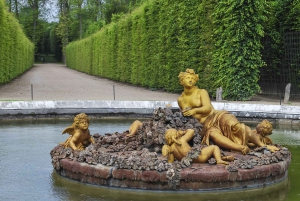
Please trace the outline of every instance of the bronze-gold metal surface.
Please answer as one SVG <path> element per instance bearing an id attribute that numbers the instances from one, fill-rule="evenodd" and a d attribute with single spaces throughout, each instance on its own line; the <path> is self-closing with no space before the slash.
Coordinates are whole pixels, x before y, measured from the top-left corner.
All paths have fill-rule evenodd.
<path id="1" fill-rule="evenodd" d="M 199 78 L 198 74 L 195 73 L 193 69 L 186 69 L 186 71 L 179 74 L 180 84 L 184 87 L 184 91 L 182 93 L 178 98 L 178 104 L 184 116 L 192 116 L 204 125 L 202 132 L 202 143 L 209 145 L 209 141 L 212 141 L 216 145 L 222 148 L 234 151 L 237 151 L 246 154 L 251 151 L 247 145 L 248 142 L 253 144 L 259 147 L 265 146 L 273 152 L 279 149 L 275 146 L 271 145 L 267 145 L 262 142 L 257 135 L 253 133 L 249 126 L 239 122 L 235 116 L 231 114 L 227 111 L 223 111 L 215 110 L 210 100 L 208 93 L 205 89 L 200 89 L 195 85 Z"/>

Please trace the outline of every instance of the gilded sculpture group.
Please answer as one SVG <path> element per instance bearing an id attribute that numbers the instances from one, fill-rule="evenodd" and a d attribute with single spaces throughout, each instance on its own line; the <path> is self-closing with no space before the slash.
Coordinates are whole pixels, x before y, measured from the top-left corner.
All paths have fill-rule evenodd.
<path id="1" fill-rule="evenodd" d="M 225 161 L 231 161 L 235 158 L 231 156 L 221 156 L 219 147 L 228 150 L 240 152 L 245 155 L 250 152 L 249 147 L 261 147 L 265 146 L 272 152 L 278 151 L 278 147 L 272 145 L 271 139 L 266 136 L 272 133 L 272 124 L 266 120 L 262 121 L 257 127 L 256 130 L 252 130 L 243 123 L 239 122 L 235 116 L 226 111 L 215 110 L 205 89 L 200 89 L 195 85 L 199 78 L 198 74 L 195 74 L 194 69 L 186 69 L 186 71 L 179 74 L 180 83 L 184 88 L 184 90 L 177 100 L 179 106 L 184 116 L 192 116 L 196 119 L 203 125 L 202 136 L 202 144 L 208 145 L 207 147 L 201 149 L 200 155 L 192 162 L 205 163 L 209 158 L 214 157 L 218 164 L 229 164 Z M 167 144 L 162 147 L 162 154 L 168 157 L 168 162 L 173 162 L 175 159 L 180 160 L 185 156 L 191 148 L 188 143 L 194 136 L 194 129 L 188 129 L 183 131 L 172 129 L 168 129 L 165 133 L 165 140 Z M 94 141 L 90 134 L 88 129 L 89 123 L 88 117 L 84 114 L 79 114 L 74 119 L 73 125 L 65 129 L 63 133 L 68 133 L 72 135 L 63 143 L 65 147 L 69 147 L 75 150 L 84 150 L 84 142 L 94 143 Z M 143 123 L 137 120 L 130 126 L 128 137 L 134 136 Z M 210 141 L 216 145 L 210 145 Z"/>

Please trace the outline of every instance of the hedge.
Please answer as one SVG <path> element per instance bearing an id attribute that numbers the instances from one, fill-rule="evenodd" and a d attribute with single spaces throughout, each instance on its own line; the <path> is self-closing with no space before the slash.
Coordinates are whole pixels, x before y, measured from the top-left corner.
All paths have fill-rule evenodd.
<path id="1" fill-rule="evenodd" d="M 220 44 L 226 39 L 233 44 L 230 35 L 221 35 L 221 33 L 214 33 L 218 30 L 222 30 L 217 26 L 225 21 L 217 17 L 215 13 L 221 11 L 215 9 L 217 5 L 224 1 L 218 2 L 211 0 L 149 0 L 130 14 L 121 19 L 106 26 L 92 36 L 82 40 L 70 43 L 66 48 L 66 59 L 68 67 L 87 73 L 119 81 L 156 89 L 162 89 L 172 92 L 180 92 L 182 90 L 177 77 L 179 73 L 187 68 L 193 68 L 199 73 L 200 79 L 198 83 L 199 87 L 207 89 L 210 93 L 210 95 L 214 95 L 216 88 L 222 86 L 224 94 L 228 94 L 227 99 L 238 97 L 227 92 L 233 88 L 227 84 L 231 81 L 237 93 L 243 91 L 236 88 L 244 85 L 237 85 L 241 81 L 229 79 L 221 80 L 219 73 L 213 69 L 220 69 L 218 65 L 222 65 L 221 69 L 225 69 L 229 65 L 238 63 L 234 72 L 243 72 L 244 64 L 247 69 L 252 68 L 255 72 L 251 77 L 250 81 L 240 73 L 243 81 L 252 82 L 257 82 L 258 79 L 257 68 L 263 64 L 258 49 L 262 47 L 259 42 L 261 35 L 257 36 L 255 32 L 250 33 L 250 37 L 255 36 L 252 41 L 248 38 L 250 46 L 244 45 L 242 50 L 251 52 L 252 56 L 245 55 L 242 62 L 236 62 L 240 59 L 238 51 L 234 51 L 234 55 L 228 64 L 224 65 L 216 59 L 217 55 L 221 55 L 224 59 L 228 59 L 215 47 L 218 43 L 218 48 L 222 48 Z M 248 11 L 249 7 L 246 1 L 239 0 L 240 6 L 238 12 Z M 235 76 L 231 73 L 228 73 L 224 70 L 222 76 Z M 251 92 L 240 98 L 246 99 L 254 94 Z M 255 83 L 248 86 L 254 87 L 254 92 L 258 90 Z M 214 86 L 217 81 L 220 86 Z M 235 48 L 234 44 L 229 48 Z M 219 34 L 221 38 L 215 37 Z M 225 23 L 222 27 L 227 27 Z M 245 76 L 250 76 L 246 72 Z M 223 3 L 222 5 L 231 6 Z M 253 48 L 253 45 L 258 47 Z M 251 15 L 249 21 L 251 22 Z M 253 16 L 256 18 L 260 16 Z M 229 9 L 229 7 L 223 9 Z"/>
<path id="2" fill-rule="evenodd" d="M 14 78 L 21 74 L 33 66 L 34 60 L 34 46 L 32 42 L 26 37 L 17 20 L 13 17 L 11 13 L 8 12 L 4 2 L 4 0 L 0 0 L 0 83 L 4 83 L 8 82 Z"/>

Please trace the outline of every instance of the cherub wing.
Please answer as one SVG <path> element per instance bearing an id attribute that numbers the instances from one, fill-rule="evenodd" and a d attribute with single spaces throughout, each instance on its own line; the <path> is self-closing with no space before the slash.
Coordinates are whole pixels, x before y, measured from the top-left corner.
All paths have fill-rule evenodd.
<path id="1" fill-rule="evenodd" d="M 75 130 L 73 126 L 68 126 L 70 127 L 65 128 L 63 132 L 61 133 L 63 134 L 67 133 L 71 135 L 73 135 L 75 131 Z"/>

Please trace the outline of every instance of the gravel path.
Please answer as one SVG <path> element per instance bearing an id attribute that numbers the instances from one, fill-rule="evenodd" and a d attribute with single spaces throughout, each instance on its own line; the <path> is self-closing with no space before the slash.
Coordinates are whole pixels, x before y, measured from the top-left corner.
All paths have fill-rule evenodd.
<path id="1" fill-rule="evenodd" d="M 33 89 L 33 101 L 56 100 L 102 100 L 133 101 L 176 101 L 179 94 L 170 93 L 159 91 L 154 91 L 144 88 L 118 82 L 90 75 L 73 70 L 61 64 L 47 63 L 49 64 L 35 64 L 33 68 L 6 84 L 0 85 L 0 101 L 25 101 L 32 100 L 31 85 Z M 235 103 L 269 104 L 278 105 L 280 104 L 279 98 L 274 98 L 262 96 L 255 96 L 252 101 L 245 102 L 239 101 L 235 101 Z M 300 106 L 300 101 L 290 101 L 286 105 L 295 105 Z M 284 105 L 282 100 L 280 103 Z"/>
<path id="2" fill-rule="evenodd" d="M 141 87 L 137 87 L 86 74 L 70 69 L 63 65 L 59 64 L 54 64 L 35 64 L 34 67 L 12 81 L 6 84 L 0 85 L 0 100 L 11 101 L 22 101 L 31 100 L 31 84 L 33 87 L 33 100 L 37 101 L 40 100 L 112 100 L 143 101 L 176 101 L 179 94 L 168 93 L 157 91 L 152 91 Z"/>

